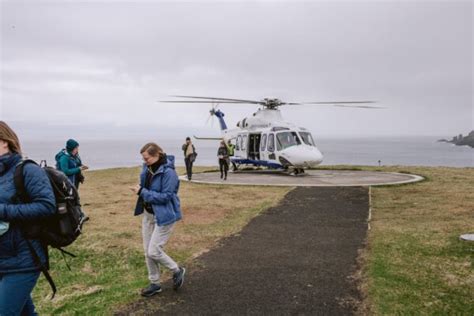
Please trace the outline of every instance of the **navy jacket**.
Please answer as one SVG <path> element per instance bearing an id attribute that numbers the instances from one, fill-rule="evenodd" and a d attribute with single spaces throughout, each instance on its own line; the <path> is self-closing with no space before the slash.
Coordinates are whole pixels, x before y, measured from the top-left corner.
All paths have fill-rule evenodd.
<path id="1" fill-rule="evenodd" d="M 152 177 L 150 189 L 144 188 L 146 173 L 150 172 L 145 164 L 140 177 L 140 184 L 142 188 L 140 193 L 140 197 L 137 202 L 134 215 L 139 215 L 144 212 L 143 201 L 151 205 L 154 213 L 157 225 L 162 226 L 171 224 L 181 219 L 180 201 L 178 196 L 179 184 L 179 179 L 174 168 L 174 156 L 167 156 L 167 163 L 160 166 L 156 172 Z"/>
<path id="2" fill-rule="evenodd" d="M 19 225 L 29 221 L 34 221 L 43 217 L 54 215 L 56 211 L 55 197 L 49 180 L 45 172 L 39 166 L 32 164 L 26 164 L 23 171 L 25 182 L 25 189 L 32 202 L 25 204 L 14 204 L 13 199 L 16 193 L 13 177 L 16 166 L 21 160 L 21 156 L 17 154 L 9 154 L 0 156 L 0 220 L 11 223 L 8 231 L 0 237 L 0 274 L 33 271 L 38 270 L 33 260 L 32 256 L 25 240 L 20 230 Z M 32 240 L 31 242 L 43 263 L 46 263 L 46 255 L 44 249 L 37 240 Z"/>

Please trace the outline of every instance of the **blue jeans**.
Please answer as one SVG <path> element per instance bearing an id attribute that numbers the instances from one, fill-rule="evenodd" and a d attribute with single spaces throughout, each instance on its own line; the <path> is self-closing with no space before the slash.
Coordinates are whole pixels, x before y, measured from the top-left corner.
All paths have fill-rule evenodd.
<path id="1" fill-rule="evenodd" d="M 0 316 L 20 315 L 24 316 L 37 315 L 31 296 L 31 293 L 39 277 L 40 272 L 29 272 L 23 273 L 0 274 Z"/>

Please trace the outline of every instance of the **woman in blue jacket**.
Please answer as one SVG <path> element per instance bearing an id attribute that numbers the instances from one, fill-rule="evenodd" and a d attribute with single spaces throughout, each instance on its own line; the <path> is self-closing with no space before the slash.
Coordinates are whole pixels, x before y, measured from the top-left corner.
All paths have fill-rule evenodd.
<path id="1" fill-rule="evenodd" d="M 15 203 L 14 198 L 16 192 L 13 177 L 17 164 L 22 160 L 20 143 L 14 131 L 4 122 L 0 120 L 0 222 L 7 223 L 6 227 L 0 233 L 0 315 L 36 315 L 35 308 L 31 298 L 31 293 L 36 283 L 40 273 L 39 268 L 35 263 L 27 243 L 23 236 L 22 227 L 29 223 L 48 216 L 54 215 L 56 207 L 54 194 L 46 173 L 35 164 L 26 164 L 23 171 L 26 192 L 31 199 L 31 203 Z M 38 240 L 29 240 L 32 246 L 38 255 L 44 266 L 46 263 L 46 251 Z"/>
<path id="2" fill-rule="evenodd" d="M 175 223 L 181 219 L 180 201 L 178 196 L 179 184 L 179 180 L 174 167 L 174 156 L 167 156 L 157 144 L 153 143 L 147 143 L 140 151 L 145 162 L 143 168 L 140 178 L 140 184 L 131 188 L 139 196 L 135 210 L 135 215 L 144 214 L 142 225 L 142 229 L 143 241 L 150 285 L 141 291 L 142 296 L 152 296 L 162 291 L 160 283 L 160 264 L 174 272 L 173 273 L 174 290 L 178 290 L 182 285 L 184 280 L 185 269 L 181 267 L 170 257 L 164 252 L 163 248 L 170 237 Z"/>

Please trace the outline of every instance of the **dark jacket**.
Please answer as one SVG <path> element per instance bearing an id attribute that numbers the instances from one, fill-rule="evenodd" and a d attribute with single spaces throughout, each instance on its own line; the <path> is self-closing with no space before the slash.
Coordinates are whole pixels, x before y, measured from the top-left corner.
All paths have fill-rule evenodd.
<path id="1" fill-rule="evenodd" d="M 179 184 L 179 179 L 174 168 L 174 156 L 167 156 L 167 163 L 161 165 L 158 169 L 152 176 L 149 190 L 145 186 L 146 174 L 150 172 L 146 164 L 143 167 L 140 179 L 141 190 L 139 196 L 135 209 L 134 215 L 141 215 L 144 211 L 144 202 L 151 205 L 155 216 L 156 222 L 159 226 L 163 226 L 168 225 L 180 220 L 182 218 L 180 206 L 180 200 L 178 196 Z"/>
<path id="2" fill-rule="evenodd" d="M 228 150 L 226 146 L 222 146 L 224 147 L 219 147 L 218 149 L 217 156 L 223 156 L 223 158 L 218 158 L 221 159 L 228 159 L 229 157 L 229 155 Z"/>
<path id="3" fill-rule="evenodd" d="M 182 148 L 185 158 L 187 158 L 186 156 L 186 152 L 189 145 L 185 143 L 185 144 L 182 145 Z M 192 143 L 191 145 L 193 150 L 193 153 L 196 153 L 195 147 Z"/>
<path id="4" fill-rule="evenodd" d="M 22 224 L 55 214 L 56 208 L 54 194 L 49 180 L 45 172 L 39 166 L 32 164 L 25 164 L 23 173 L 25 181 L 25 189 L 32 202 L 27 204 L 14 204 L 14 197 L 16 194 L 13 177 L 16 166 L 21 160 L 21 156 L 17 154 L 7 154 L 0 157 L 0 163 L 3 167 L 3 171 L 0 174 L 0 220 L 11 223 L 8 231 L 0 237 L 0 273 L 10 273 L 34 271 L 38 269 L 34 262 L 27 244 L 21 232 L 20 227 Z M 46 263 L 46 255 L 44 249 L 37 240 L 32 240 L 31 242 L 43 263 Z"/>

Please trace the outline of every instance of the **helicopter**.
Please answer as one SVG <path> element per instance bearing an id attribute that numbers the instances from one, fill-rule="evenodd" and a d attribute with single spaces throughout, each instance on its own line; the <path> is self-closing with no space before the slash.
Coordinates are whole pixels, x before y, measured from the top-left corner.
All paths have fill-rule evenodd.
<path id="1" fill-rule="evenodd" d="M 214 116 L 218 118 L 222 135 L 221 138 L 207 137 L 193 137 L 203 140 L 223 140 L 227 143 L 229 139 L 235 147 L 234 155 L 230 157 L 235 172 L 240 166 L 251 165 L 259 167 L 266 167 L 273 170 L 282 170 L 292 175 L 304 174 L 304 170 L 313 168 L 322 163 L 323 155 L 317 147 L 311 132 L 306 128 L 285 121 L 279 109 L 282 106 L 311 105 L 330 105 L 340 107 L 378 109 L 383 107 L 366 105 L 377 101 L 335 101 L 313 102 L 285 102 L 277 98 L 265 98 L 261 100 L 252 100 L 212 97 L 175 95 L 171 97 L 181 98 L 185 100 L 165 100 L 159 102 L 168 103 L 178 103 L 211 104 L 210 117 Z M 236 128 L 229 129 L 224 119 L 225 114 L 216 107 L 221 104 L 251 104 L 259 106 L 258 110 L 251 115 L 238 121 Z"/>

